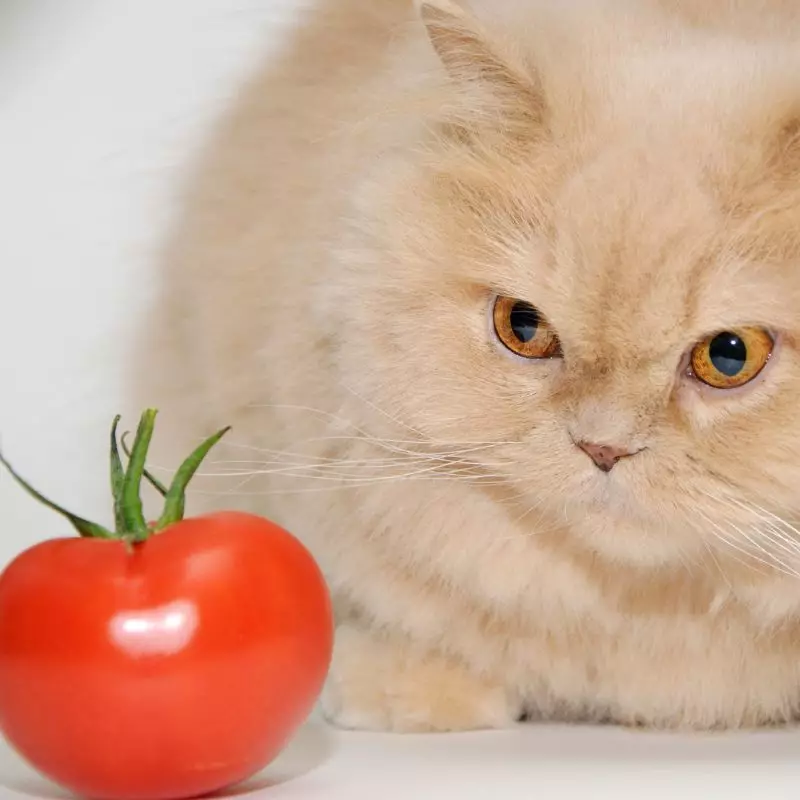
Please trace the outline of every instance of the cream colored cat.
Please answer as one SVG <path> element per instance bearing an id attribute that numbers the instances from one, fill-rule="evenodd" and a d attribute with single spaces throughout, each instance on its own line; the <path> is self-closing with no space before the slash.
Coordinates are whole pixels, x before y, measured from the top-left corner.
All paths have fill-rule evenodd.
<path id="1" fill-rule="evenodd" d="M 475 0 L 471 8 L 446 0 L 318 0 L 304 16 L 286 50 L 247 86 L 203 153 L 165 259 L 164 290 L 150 320 L 137 377 L 148 382 L 135 401 L 161 408 L 159 439 L 179 433 L 156 460 L 171 468 L 197 438 L 229 422 L 235 426 L 192 509 L 239 504 L 275 518 L 304 540 L 323 565 L 336 599 L 340 628 L 323 706 L 328 718 L 340 726 L 384 730 L 456 730 L 510 725 L 523 716 L 701 728 L 791 721 L 800 708 L 800 388 L 800 5 L 776 0 Z"/>

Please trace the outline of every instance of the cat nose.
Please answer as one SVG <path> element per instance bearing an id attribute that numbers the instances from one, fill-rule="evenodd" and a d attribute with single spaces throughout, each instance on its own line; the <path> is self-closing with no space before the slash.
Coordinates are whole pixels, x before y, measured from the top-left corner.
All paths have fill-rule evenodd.
<path id="1" fill-rule="evenodd" d="M 582 441 L 577 441 L 577 446 L 587 454 L 601 471 L 606 472 L 610 472 L 617 463 L 622 459 L 635 455 L 639 450 L 630 450 L 620 447 L 605 445 Z"/>

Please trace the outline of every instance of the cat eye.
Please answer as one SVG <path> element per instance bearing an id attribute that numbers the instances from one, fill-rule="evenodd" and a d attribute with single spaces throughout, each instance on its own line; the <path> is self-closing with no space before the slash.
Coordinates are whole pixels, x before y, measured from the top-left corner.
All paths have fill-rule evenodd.
<path id="1" fill-rule="evenodd" d="M 730 389 L 740 387 L 750 382 L 762 371 L 771 357 L 775 342 L 772 336 L 763 328 L 749 327 L 716 333 L 695 346 L 691 354 L 691 369 L 694 376 L 703 383 L 716 389 Z"/>
<path id="2" fill-rule="evenodd" d="M 556 332 L 539 310 L 529 303 L 512 298 L 501 296 L 495 300 L 493 312 L 494 327 L 497 336 L 504 346 L 512 352 L 522 357 L 532 359 L 541 359 L 556 358 L 562 355 L 561 346 Z"/>

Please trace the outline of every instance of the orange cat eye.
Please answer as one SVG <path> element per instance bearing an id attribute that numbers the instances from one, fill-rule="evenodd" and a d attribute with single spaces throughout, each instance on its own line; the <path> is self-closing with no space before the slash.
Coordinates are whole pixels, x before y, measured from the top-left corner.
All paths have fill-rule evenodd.
<path id="1" fill-rule="evenodd" d="M 771 357 L 775 342 L 770 333 L 761 328 L 749 327 L 716 333 L 696 345 L 691 354 L 691 368 L 695 377 L 704 384 L 717 389 L 729 389 L 741 387 L 755 378 L 764 368 Z"/>
<path id="2" fill-rule="evenodd" d="M 532 359 L 544 359 L 560 357 L 562 355 L 561 346 L 556 332 L 539 310 L 529 303 L 513 298 L 501 296 L 497 298 L 494 305 L 493 316 L 495 332 L 504 346 L 512 352 L 522 357 Z"/>

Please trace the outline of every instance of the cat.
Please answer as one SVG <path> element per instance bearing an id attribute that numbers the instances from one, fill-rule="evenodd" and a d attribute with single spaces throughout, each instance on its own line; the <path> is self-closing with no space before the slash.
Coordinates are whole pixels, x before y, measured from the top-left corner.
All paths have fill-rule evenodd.
<path id="1" fill-rule="evenodd" d="M 341 728 L 409 732 L 504 728 L 525 719 L 690 729 L 735 728 L 792 722 L 800 710 L 800 362 L 800 10 L 781 0 L 473 0 L 313 0 L 283 49 L 243 86 L 191 167 L 177 222 L 164 248 L 159 291 L 137 347 L 135 404 L 160 408 L 153 462 L 173 467 L 193 442 L 228 423 L 234 428 L 198 477 L 189 510 L 236 506 L 269 516 L 306 542 L 325 572 L 337 610 L 336 646 L 321 704 L 326 719 Z"/>

